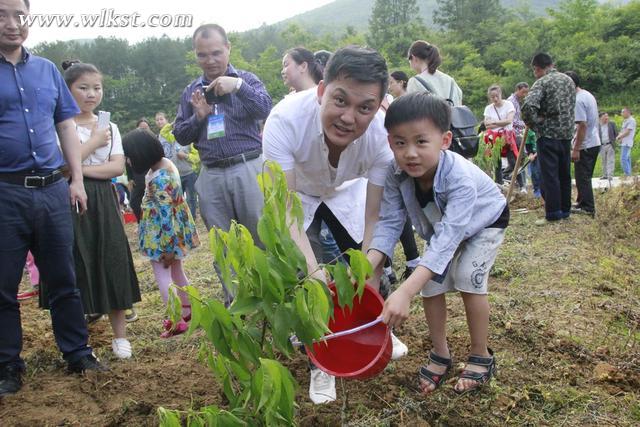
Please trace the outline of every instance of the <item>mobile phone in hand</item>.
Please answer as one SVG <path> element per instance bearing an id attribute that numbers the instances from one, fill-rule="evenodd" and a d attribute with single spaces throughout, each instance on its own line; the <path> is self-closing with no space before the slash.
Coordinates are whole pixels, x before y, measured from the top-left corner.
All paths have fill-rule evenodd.
<path id="1" fill-rule="evenodd" d="M 109 127 L 110 121 L 110 112 L 103 111 L 99 111 L 98 114 L 97 128 L 101 130 L 101 129 L 105 129 Z"/>

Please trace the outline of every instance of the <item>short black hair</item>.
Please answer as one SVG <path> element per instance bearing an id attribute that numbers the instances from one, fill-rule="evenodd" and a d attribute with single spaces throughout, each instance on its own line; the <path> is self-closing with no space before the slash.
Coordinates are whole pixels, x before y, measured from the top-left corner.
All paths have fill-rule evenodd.
<path id="1" fill-rule="evenodd" d="M 567 71 L 563 74 L 565 74 L 570 77 L 573 81 L 575 86 L 578 87 L 580 86 L 580 79 L 578 75 L 575 71 Z"/>
<path id="2" fill-rule="evenodd" d="M 386 113 L 384 125 L 388 132 L 395 126 L 405 123 L 417 120 L 428 119 L 443 133 L 450 130 L 451 118 L 451 108 L 448 102 L 440 97 L 434 96 L 427 92 L 421 91 L 407 94 L 397 98 L 390 105 Z"/>
<path id="3" fill-rule="evenodd" d="M 543 69 L 553 65 L 553 61 L 552 57 L 548 54 L 543 52 L 539 53 L 537 53 L 532 59 L 531 64 L 532 66 L 536 66 Z"/>
<path id="4" fill-rule="evenodd" d="M 223 27 L 217 24 L 203 24 L 196 29 L 193 34 L 192 39 L 192 43 L 195 48 L 195 41 L 198 36 L 205 38 L 209 38 L 212 32 L 216 32 L 222 36 L 223 41 L 225 45 L 229 45 L 229 41 L 226 32 Z"/>
<path id="5" fill-rule="evenodd" d="M 150 169 L 150 167 L 159 161 L 164 157 L 164 150 L 158 138 L 151 132 L 145 129 L 135 129 L 125 134 L 122 140 L 124 155 L 129 159 L 133 171 L 140 174 L 145 173 Z"/>
<path id="6" fill-rule="evenodd" d="M 150 126 L 148 119 L 144 118 L 140 118 L 136 123 L 136 128 L 138 128 L 141 123 L 145 123 Z"/>
<path id="7" fill-rule="evenodd" d="M 327 85 L 340 78 L 350 78 L 361 83 L 379 83 L 381 87 L 380 95 L 381 99 L 384 98 L 388 88 L 388 71 L 385 59 L 376 50 L 355 46 L 347 46 L 336 51 L 330 58 L 324 71 L 323 82 Z"/>
<path id="8" fill-rule="evenodd" d="M 520 82 L 515 85 L 515 87 L 516 91 L 525 88 L 529 88 L 529 84 L 526 82 Z"/>
<path id="9" fill-rule="evenodd" d="M 405 89 L 407 88 L 408 80 L 409 79 L 407 75 L 404 71 L 396 70 L 398 71 L 395 71 L 390 74 L 393 79 L 397 81 L 402 83 L 403 88 Z"/>

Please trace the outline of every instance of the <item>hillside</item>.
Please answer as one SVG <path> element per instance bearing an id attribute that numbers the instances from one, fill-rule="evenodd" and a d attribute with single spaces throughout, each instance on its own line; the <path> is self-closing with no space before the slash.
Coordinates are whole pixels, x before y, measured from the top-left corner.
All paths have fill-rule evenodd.
<path id="1" fill-rule="evenodd" d="M 325 33 L 351 26 L 358 30 L 367 30 L 369 19 L 375 0 L 337 0 L 326 5 L 282 21 L 273 25 L 283 27 L 291 23 L 295 23 L 314 33 Z M 503 6 L 511 8 L 528 8 L 533 14 L 544 14 L 546 9 L 555 7 L 561 0 L 502 0 Z M 423 0 L 418 2 L 421 18 L 425 24 L 431 25 L 433 12 L 437 6 L 436 0 Z"/>

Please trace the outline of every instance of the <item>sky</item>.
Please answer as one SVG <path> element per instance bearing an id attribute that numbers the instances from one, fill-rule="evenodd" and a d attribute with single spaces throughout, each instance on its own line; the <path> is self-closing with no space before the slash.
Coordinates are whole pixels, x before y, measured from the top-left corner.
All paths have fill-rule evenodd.
<path id="1" fill-rule="evenodd" d="M 55 1 L 31 0 L 31 12 L 33 19 L 52 19 L 49 26 L 38 21 L 32 22 L 29 36 L 25 45 L 31 47 L 41 42 L 48 41 L 82 39 L 113 36 L 126 39 L 134 43 L 149 37 L 159 37 L 165 34 L 172 38 L 190 36 L 196 27 L 204 23 L 217 23 L 223 26 L 228 32 L 243 31 L 258 27 L 264 23 L 271 24 L 332 2 L 332 0 L 240 0 L 224 1 L 180 0 L 171 2 L 154 0 L 110 0 L 101 2 L 82 0 L 61 0 Z M 188 27 L 151 28 L 150 25 L 159 24 L 163 18 L 166 24 L 176 19 L 175 15 L 179 14 L 192 15 L 192 25 Z M 106 28 L 109 23 L 113 26 L 126 24 L 126 20 L 132 21 L 135 13 L 139 15 L 137 23 L 143 25 L 133 29 L 132 25 L 116 28 Z M 71 18 L 68 25 L 61 24 Z M 36 18 L 37 14 L 44 16 Z"/>

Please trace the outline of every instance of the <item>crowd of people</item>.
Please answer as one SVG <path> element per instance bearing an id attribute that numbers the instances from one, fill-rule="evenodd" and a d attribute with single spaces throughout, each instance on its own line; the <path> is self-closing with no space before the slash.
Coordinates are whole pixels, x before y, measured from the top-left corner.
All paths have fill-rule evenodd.
<path id="1" fill-rule="evenodd" d="M 202 74 L 184 89 L 173 122 L 163 111 L 154 115 L 158 133 L 151 132 L 149 122 L 141 119 L 136 129 L 121 137 L 117 124 L 103 121 L 97 112 L 103 95 L 103 76 L 94 65 L 67 61 L 63 77 L 52 63 L 29 52 L 23 45 L 29 29 L 20 23 L 19 14 L 28 14 L 28 0 L 0 0 L 0 75 L 5 83 L 0 88 L 0 232 L 6 237 L 0 267 L 0 397 L 20 390 L 24 368 L 18 290 L 26 258 L 32 255 L 40 277 L 30 279 L 40 285 L 40 304 L 50 310 L 55 338 L 70 372 L 106 369 L 89 347 L 85 315 L 108 315 L 113 331 L 112 349 L 116 358 L 127 359 L 135 352 L 126 334 L 127 311 L 142 298 L 112 181 L 128 171 L 128 201 L 139 223 L 137 249 L 149 260 L 164 303 L 168 303 L 171 282 L 179 289 L 189 284 L 182 260 L 200 243 L 194 220 L 198 211 L 206 227 L 228 230 L 233 220 L 245 226 L 259 245 L 257 226 L 264 200 L 256 179 L 264 160 L 276 161 L 284 171 L 289 189 L 299 193 L 304 213 L 303 229 L 293 223 L 290 234 L 306 258 L 308 271 L 325 284 L 329 279 L 318 263 L 342 262 L 347 249 L 363 250 L 373 267 L 372 287 L 387 296 L 382 315 L 389 327 L 399 326 L 408 318 L 410 303 L 417 294 L 421 295 L 432 348 L 418 375 L 422 391 L 428 395 L 444 384 L 453 367 L 446 334 L 446 292 L 461 293 L 469 328 L 470 352 L 453 390 L 461 394 L 484 386 L 496 372 L 496 357 L 488 342 L 489 316 L 488 279 L 509 222 L 509 206 L 499 185 L 503 179 L 502 156 L 513 171 L 524 139 L 535 193 L 544 199 L 545 217 L 540 224 L 568 218 L 572 212 L 596 214 L 591 179 L 599 151 L 605 159 L 604 178 L 612 177 L 613 142 L 621 142 L 624 174 L 631 174 L 630 153 L 636 126 L 628 107 L 623 112 L 625 120 L 620 134 L 597 108 L 595 99 L 582 85 L 576 72 L 558 73 L 549 54 L 539 53 L 532 58 L 535 84 L 519 83 L 507 100 L 498 85 L 490 86 L 483 121 L 488 154 L 497 157 L 494 180 L 469 160 L 452 151 L 451 108 L 463 104 L 463 92 L 453 77 L 438 70 L 442 60 L 437 46 L 418 40 L 408 48 L 407 59 L 416 76 L 389 70 L 383 57 L 375 50 L 354 46 L 314 53 L 300 47 L 285 52 L 281 76 L 291 92 L 275 106 L 259 77 L 230 64 L 231 45 L 222 26 L 204 24 L 193 32 L 193 50 Z M 311 364 L 309 397 L 315 404 L 336 400 L 335 379 Z M 178 290 L 183 312 L 179 322 L 163 321 L 160 337 L 167 338 L 186 331 L 191 317 L 188 297 Z M 399 240 L 405 249 L 406 265 L 395 290 L 386 295 L 394 249 Z M 234 300 L 233 290 L 214 263 L 228 307 Z M 409 349 L 392 333 L 394 360 L 406 355 Z M 576 164 L 577 205 L 571 206 L 571 161 Z M 420 255 L 416 245 L 414 231 L 428 243 Z M 195 172 L 190 150 L 199 152 L 199 170 Z M 519 174 L 518 185 L 526 193 L 525 174 Z"/>

